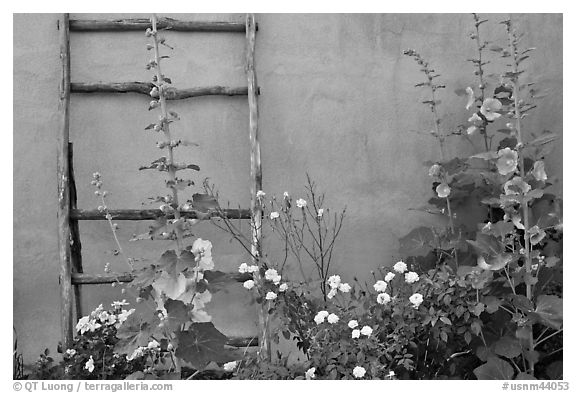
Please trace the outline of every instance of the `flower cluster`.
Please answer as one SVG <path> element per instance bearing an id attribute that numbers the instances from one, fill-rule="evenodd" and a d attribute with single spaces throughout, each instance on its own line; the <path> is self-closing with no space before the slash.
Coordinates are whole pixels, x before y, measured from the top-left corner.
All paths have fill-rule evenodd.
<path id="1" fill-rule="evenodd" d="M 350 292 L 351 288 L 351 286 L 347 283 L 342 283 L 341 278 L 339 275 L 334 275 L 330 277 L 329 277 L 327 281 L 328 284 L 330 288 L 330 290 L 327 296 L 330 299 L 334 297 L 337 294 L 338 290 L 344 293 L 346 293 Z"/>
<path id="2" fill-rule="evenodd" d="M 122 306 L 130 304 L 123 300 L 121 302 L 117 301 L 112 303 L 113 310 L 109 311 L 104 310 L 102 303 L 88 315 L 81 318 L 76 325 L 76 330 L 81 334 L 88 332 L 93 332 L 103 326 L 113 326 L 117 328 L 121 326 L 131 314 L 135 312 L 135 309 L 123 310 Z"/>

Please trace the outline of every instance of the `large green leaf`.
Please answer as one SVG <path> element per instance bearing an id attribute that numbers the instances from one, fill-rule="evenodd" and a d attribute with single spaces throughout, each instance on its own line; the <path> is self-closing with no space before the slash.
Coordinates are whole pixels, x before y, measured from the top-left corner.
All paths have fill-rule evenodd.
<path id="1" fill-rule="evenodd" d="M 495 353 L 499 355 L 507 358 L 512 359 L 518 356 L 522 353 L 522 348 L 518 339 L 514 337 L 508 336 L 504 336 L 495 343 L 493 345 L 493 349 Z"/>
<path id="2" fill-rule="evenodd" d="M 538 297 L 534 313 L 538 316 L 540 322 L 547 326 L 558 330 L 562 328 L 563 322 L 563 300 L 557 296 L 551 295 L 543 295 Z"/>
<path id="3" fill-rule="evenodd" d="M 170 299 L 167 299 L 164 304 L 165 309 L 167 310 L 168 324 L 168 328 L 172 331 L 177 331 L 180 327 L 184 323 L 191 321 L 191 319 L 188 313 L 188 309 L 182 301 Z"/>
<path id="4" fill-rule="evenodd" d="M 193 209 L 202 212 L 206 212 L 213 209 L 218 209 L 219 205 L 217 200 L 213 195 L 196 193 L 192 197 L 192 205 Z"/>
<path id="5" fill-rule="evenodd" d="M 514 375 L 514 370 L 510 364 L 506 361 L 496 357 L 489 357 L 488 362 L 478 367 L 473 371 L 476 376 L 479 380 L 511 380 Z"/>
<path id="6" fill-rule="evenodd" d="M 399 239 L 400 245 L 400 253 L 403 257 L 410 256 L 426 256 L 434 247 L 435 238 L 434 234 L 430 228 L 422 226 L 414 229 L 405 236 Z"/>
<path id="7" fill-rule="evenodd" d="M 143 320 L 133 312 L 118 329 L 116 334 L 119 340 L 116 344 L 114 349 L 116 353 L 131 355 L 139 346 L 147 346 L 150 341 L 153 332 L 152 321 Z"/>
<path id="8" fill-rule="evenodd" d="M 189 363 L 198 370 L 202 369 L 212 361 L 219 363 L 230 361 L 232 357 L 230 351 L 226 350 L 225 345 L 227 341 L 227 337 L 215 328 L 211 322 L 205 323 L 193 323 L 188 330 L 177 332 L 178 346 L 175 353 L 177 357 L 181 358 Z"/>

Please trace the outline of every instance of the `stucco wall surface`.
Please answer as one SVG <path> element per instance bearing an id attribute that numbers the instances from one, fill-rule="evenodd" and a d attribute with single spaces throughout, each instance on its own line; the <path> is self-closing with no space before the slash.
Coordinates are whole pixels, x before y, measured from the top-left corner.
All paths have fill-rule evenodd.
<path id="1" fill-rule="evenodd" d="M 423 205 L 432 194 L 424 161 L 438 159 L 439 151 L 433 139 L 425 135 L 433 126 L 428 110 L 419 102 L 429 97 L 413 85 L 423 80 L 415 63 L 401 53 L 408 48 L 417 49 L 441 75 L 447 89 L 440 96 L 445 123 L 452 126 L 466 122 L 465 99 L 453 93 L 474 83 L 472 65 L 465 60 L 475 56 L 474 43 L 467 37 L 473 26 L 470 15 L 450 14 L 257 14 L 256 66 L 260 88 L 260 120 L 264 189 L 269 197 L 288 191 L 296 197 L 303 195 L 307 171 L 326 194 L 326 206 L 339 210 L 347 206 L 347 216 L 332 268 L 346 280 L 369 278 L 371 270 L 398 260 L 398 238 L 420 224 L 442 224 L 430 216 L 407 209 Z M 14 19 L 14 240 L 14 323 L 27 364 L 46 346 L 54 350 L 60 336 L 56 207 L 56 148 L 59 71 L 57 14 L 15 14 Z M 157 134 L 143 130 L 157 115 L 146 110 L 148 99 L 142 95 L 73 95 L 71 106 L 71 138 L 74 146 L 79 208 L 95 208 L 99 204 L 90 185 L 92 172 L 99 171 L 110 194 L 107 204 L 113 208 L 140 208 L 147 197 L 164 194 L 163 179 L 158 173 L 137 170 L 157 157 Z M 175 102 L 172 107 L 183 119 L 174 128 L 176 135 L 199 143 L 201 147 L 178 151 L 177 159 L 201 165 L 198 183 L 206 176 L 216 184 L 224 201 L 249 206 L 249 167 L 248 106 L 245 97 L 204 97 Z M 167 33 L 175 49 L 165 62 L 164 71 L 180 87 L 218 84 L 245 86 L 243 34 Z M 149 58 L 143 32 L 126 33 L 73 33 L 71 43 L 72 81 L 147 81 L 151 75 L 144 67 Z M 562 134 L 562 15 L 514 15 L 527 46 L 537 47 L 526 73 L 550 94 L 527 121 L 527 128 L 536 134 L 546 129 Z M 242 335 L 254 334 L 256 314 L 244 289 L 233 287 L 214 298 L 211 308 L 216 324 L 229 334 Z M 85 271 L 100 274 L 108 261 L 118 270 L 122 270 L 121 261 L 113 258 L 114 242 L 105 222 L 81 222 L 81 233 Z M 247 258 L 239 247 L 209 224 L 198 225 L 197 235 L 212 240 L 217 268 L 232 271 Z M 118 288 L 84 288 L 85 311 L 123 297 Z M 162 253 L 165 243 L 124 243 L 128 254 L 153 260 Z M 547 163 L 549 173 L 559 179 L 558 190 L 562 187 L 562 139 Z M 485 38 L 504 43 L 502 15 L 490 15 Z M 147 230 L 148 222 L 121 223 L 119 232 L 124 241 Z M 244 20 L 242 15 L 203 15 L 166 15 L 185 20 Z M 449 142 L 448 155 L 473 154 L 474 150 L 466 141 L 454 139 Z M 145 15 L 72 15 L 74 19 L 145 17 Z M 502 59 L 494 58 L 487 71 L 500 72 Z M 271 258 L 280 254 L 270 249 Z"/>

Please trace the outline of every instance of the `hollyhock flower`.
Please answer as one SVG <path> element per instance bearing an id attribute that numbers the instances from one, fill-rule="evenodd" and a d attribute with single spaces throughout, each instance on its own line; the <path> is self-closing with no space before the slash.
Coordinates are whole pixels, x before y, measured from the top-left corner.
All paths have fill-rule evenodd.
<path id="1" fill-rule="evenodd" d="M 122 308 L 122 307 L 130 304 L 124 299 L 121 301 L 114 301 L 111 305 L 113 308 L 118 309 Z"/>
<path id="2" fill-rule="evenodd" d="M 366 336 L 368 337 L 372 334 L 373 330 L 372 328 L 368 326 L 364 326 L 360 331 L 361 334 Z"/>
<path id="3" fill-rule="evenodd" d="M 436 187 L 436 191 L 438 195 L 438 197 L 443 198 L 445 198 L 449 196 L 451 191 L 451 189 L 445 182 L 441 183 Z"/>
<path id="4" fill-rule="evenodd" d="M 74 349 L 67 349 L 66 351 L 66 355 L 70 357 L 72 357 L 76 354 L 76 350 Z"/>
<path id="5" fill-rule="evenodd" d="M 351 333 L 351 337 L 355 339 L 360 337 L 360 333 L 361 334 L 359 329 L 354 329 Z"/>
<path id="6" fill-rule="evenodd" d="M 153 350 L 159 350 L 160 348 L 160 344 L 155 340 L 148 342 L 147 348 Z"/>
<path id="7" fill-rule="evenodd" d="M 232 362 L 228 362 L 224 364 L 223 363 L 223 367 L 224 371 L 228 372 L 232 372 L 236 367 L 237 365 L 237 361 L 230 361 Z"/>
<path id="8" fill-rule="evenodd" d="M 243 263 L 239 266 L 238 271 L 241 273 L 247 273 L 248 271 L 248 265 L 245 263 Z"/>
<path id="9" fill-rule="evenodd" d="M 430 177 L 436 177 L 440 175 L 441 170 L 441 166 L 438 164 L 433 164 L 429 169 L 429 173 L 428 173 Z"/>
<path id="10" fill-rule="evenodd" d="M 353 370 L 352 372 L 354 377 L 357 378 L 363 378 L 366 373 L 366 369 L 360 366 L 356 366 Z"/>
<path id="11" fill-rule="evenodd" d="M 391 272 L 388 272 L 385 277 L 384 279 L 386 282 L 390 282 L 395 276 L 395 274 Z"/>
<path id="12" fill-rule="evenodd" d="M 468 110 L 471 108 L 475 101 L 475 98 L 473 89 L 471 87 L 467 87 L 466 90 L 466 91 L 468 98 L 466 106 L 466 110 Z"/>
<path id="13" fill-rule="evenodd" d="M 320 310 L 314 318 L 314 321 L 318 324 L 319 324 L 323 323 L 326 318 L 329 314 L 328 311 L 322 310 L 321 312 Z"/>
<path id="14" fill-rule="evenodd" d="M 411 284 L 419 280 L 419 277 L 417 273 L 413 272 L 409 272 L 405 274 L 405 279 L 406 283 Z"/>
<path id="15" fill-rule="evenodd" d="M 350 320 L 348 323 L 348 327 L 352 329 L 356 328 L 357 326 L 358 328 L 358 324 L 357 320 Z"/>
<path id="16" fill-rule="evenodd" d="M 296 206 L 299 208 L 305 208 L 307 206 L 307 202 L 303 199 L 301 198 L 296 201 Z"/>
<path id="17" fill-rule="evenodd" d="M 348 293 L 351 289 L 351 286 L 347 283 L 342 283 L 338 286 L 338 290 L 339 290 L 344 293 Z"/>
<path id="18" fill-rule="evenodd" d="M 388 285 L 385 281 L 379 280 L 373 285 L 373 286 L 376 291 L 379 292 L 383 292 L 387 289 L 387 285 Z"/>
<path id="19" fill-rule="evenodd" d="M 273 292 L 272 293 L 271 291 L 266 294 L 266 300 L 275 300 L 277 298 L 277 294 Z"/>
<path id="20" fill-rule="evenodd" d="M 337 293 L 337 288 L 331 288 L 327 295 L 328 300 L 329 299 L 332 299 Z"/>
<path id="21" fill-rule="evenodd" d="M 214 264 L 211 253 L 212 247 L 212 243 L 208 240 L 204 240 L 199 238 L 194 241 L 192 248 L 192 252 L 196 257 L 200 257 L 199 265 L 200 269 L 205 270 L 210 270 L 214 268 Z"/>
<path id="22" fill-rule="evenodd" d="M 275 285 L 279 285 L 281 280 L 281 275 L 276 275 L 278 276 L 275 276 L 272 280 Z"/>
<path id="23" fill-rule="evenodd" d="M 255 286 L 255 282 L 252 280 L 248 280 L 243 283 L 243 287 L 249 290 L 253 288 Z"/>
<path id="24" fill-rule="evenodd" d="M 514 150 L 507 147 L 498 151 L 498 159 L 496 163 L 498 170 L 501 175 L 506 175 L 515 171 L 517 167 L 518 161 L 518 153 Z"/>
<path id="25" fill-rule="evenodd" d="M 504 186 L 505 195 L 518 195 L 525 194 L 529 192 L 531 188 L 531 186 L 525 182 L 521 177 L 516 176 L 512 179 L 506 182 Z"/>
<path id="26" fill-rule="evenodd" d="M 536 161 L 533 166 L 532 173 L 535 179 L 539 181 L 546 181 L 548 177 L 545 171 L 545 163 L 542 161 Z"/>
<path id="27" fill-rule="evenodd" d="M 339 317 L 336 314 L 332 313 L 328 315 L 327 319 L 328 323 L 333 324 L 337 323 L 339 321 Z"/>
<path id="28" fill-rule="evenodd" d="M 480 109 L 481 114 L 489 121 L 492 121 L 502 116 L 500 113 L 496 113 L 502 108 L 502 103 L 498 99 L 492 98 L 486 98 L 483 103 Z"/>
<path id="29" fill-rule="evenodd" d="M 288 285 L 286 283 L 282 283 L 279 287 L 279 292 L 284 292 L 288 289 Z"/>
<path id="30" fill-rule="evenodd" d="M 286 199 L 290 198 L 289 194 L 286 190 L 283 194 L 284 198 Z"/>
<path id="31" fill-rule="evenodd" d="M 483 122 L 482 118 L 479 117 L 477 113 L 474 113 L 468 120 L 468 122 L 470 122 L 474 124 L 475 125 L 481 124 Z"/>
<path id="32" fill-rule="evenodd" d="M 324 209 L 323 208 L 319 208 L 321 209 L 318 209 L 317 213 L 317 217 L 320 218 L 322 217 L 324 213 Z"/>
<path id="33" fill-rule="evenodd" d="M 313 368 L 308 369 L 305 373 L 306 380 L 310 380 L 315 378 L 315 372 L 316 368 L 315 367 L 311 367 Z"/>
<path id="34" fill-rule="evenodd" d="M 266 193 L 261 190 L 259 190 L 258 192 L 257 190 L 256 197 L 259 199 L 261 199 L 265 197 Z"/>
<path id="35" fill-rule="evenodd" d="M 247 272 L 252 273 L 254 273 L 259 271 L 259 267 L 256 265 L 249 265 L 247 271 Z"/>
<path id="36" fill-rule="evenodd" d="M 395 271 L 399 273 L 404 273 L 407 269 L 408 268 L 406 264 L 402 261 L 398 261 L 393 267 L 394 271 Z"/>
<path id="37" fill-rule="evenodd" d="M 270 219 L 274 220 L 280 217 L 280 214 L 277 212 L 275 211 L 270 213 Z"/>
<path id="38" fill-rule="evenodd" d="M 385 304 L 389 303 L 391 300 L 391 298 L 389 294 L 383 292 L 383 293 L 378 294 L 377 299 L 377 303 L 384 305 Z"/>
<path id="39" fill-rule="evenodd" d="M 409 300 L 413 305 L 414 308 L 418 308 L 419 306 L 423 301 L 423 297 L 421 294 L 417 293 L 416 293 L 411 296 L 410 296 Z"/>

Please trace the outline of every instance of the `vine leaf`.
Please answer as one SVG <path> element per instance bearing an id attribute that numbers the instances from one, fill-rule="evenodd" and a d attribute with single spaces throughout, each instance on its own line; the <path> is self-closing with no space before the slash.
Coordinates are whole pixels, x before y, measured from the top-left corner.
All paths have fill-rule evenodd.
<path id="1" fill-rule="evenodd" d="M 167 310 L 168 318 L 168 326 L 173 332 L 179 329 L 181 325 L 191 320 L 188 314 L 188 310 L 186 306 L 183 302 L 178 300 L 168 299 L 164 304 L 165 309 Z"/>
<path id="2" fill-rule="evenodd" d="M 496 354 L 507 358 L 512 359 L 518 356 L 522 353 L 522 348 L 518 339 L 510 336 L 504 336 L 495 343 L 493 345 L 493 349 Z"/>
<path id="3" fill-rule="evenodd" d="M 227 341 L 227 337 L 215 328 L 216 327 L 210 322 L 192 324 L 188 330 L 176 332 L 179 345 L 175 352 L 176 356 L 188 362 L 197 370 L 201 370 L 213 361 L 219 363 L 230 361 L 233 357 L 231 353 L 225 349 L 225 345 Z"/>

